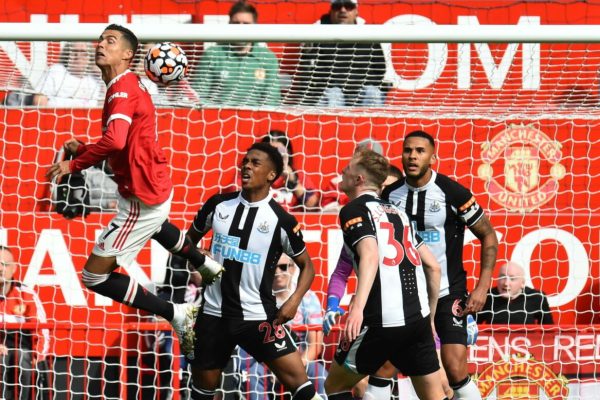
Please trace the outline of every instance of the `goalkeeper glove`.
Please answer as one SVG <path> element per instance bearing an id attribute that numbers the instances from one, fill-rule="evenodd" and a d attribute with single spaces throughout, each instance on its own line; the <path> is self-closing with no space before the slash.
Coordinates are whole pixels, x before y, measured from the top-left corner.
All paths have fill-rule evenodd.
<path id="1" fill-rule="evenodd" d="M 478 335 L 478 328 L 477 323 L 472 315 L 468 314 L 470 315 L 467 315 L 467 345 L 474 345 L 476 342 Z"/>
<path id="2" fill-rule="evenodd" d="M 327 303 L 327 309 L 323 319 L 323 331 L 325 335 L 329 334 L 332 328 L 336 323 L 337 317 L 344 315 L 345 311 L 341 308 L 339 306 L 340 299 L 334 296 L 329 296 Z"/>

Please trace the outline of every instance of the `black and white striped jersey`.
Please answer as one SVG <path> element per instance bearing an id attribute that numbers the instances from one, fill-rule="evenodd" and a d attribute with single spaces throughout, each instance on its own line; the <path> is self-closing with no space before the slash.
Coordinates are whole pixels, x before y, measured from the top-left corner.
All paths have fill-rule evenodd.
<path id="1" fill-rule="evenodd" d="M 276 301 L 272 291 L 272 286 L 276 264 L 283 252 L 293 258 L 301 254 L 306 250 L 300 226 L 294 217 L 285 211 L 270 195 L 260 201 L 253 203 L 246 201 L 239 192 L 213 195 L 198 212 L 191 227 L 203 236 L 212 229 L 211 251 L 214 258 L 224 266 L 225 270 L 220 279 L 205 289 L 203 312 L 214 316 L 246 320 L 264 320 L 274 318 L 277 312 Z"/>
<path id="2" fill-rule="evenodd" d="M 414 225 L 418 234 L 425 242 L 437 259 L 442 269 L 442 274 L 440 288 L 440 298 L 450 294 L 461 295 L 466 292 L 466 273 L 463 266 L 463 248 L 465 227 L 473 226 L 484 214 L 483 210 L 478 204 L 472 193 L 462 185 L 446 176 L 433 171 L 431 179 L 427 184 L 419 188 L 412 187 L 406 183 L 405 179 L 398 180 L 384 189 L 382 197 L 405 211 Z"/>
<path id="3" fill-rule="evenodd" d="M 360 260 L 355 248 L 363 238 L 372 237 L 377 240 L 379 255 L 379 265 L 377 274 L 364 309 L 364 325 L 376 327 L 385 327 L 402 326 L 419 320 L 430 314 L 426 280 L 421 261 L 417 248 L 424 242 L 415 235 L 408 218 L 404 212 L 387 201 L 383 201 L 373 192 L 363 194 L 350 202 L 340 210 L 340 224 L 343 232 L 345 249 L 353 256 L 355 269 L 359 267 Z"/>

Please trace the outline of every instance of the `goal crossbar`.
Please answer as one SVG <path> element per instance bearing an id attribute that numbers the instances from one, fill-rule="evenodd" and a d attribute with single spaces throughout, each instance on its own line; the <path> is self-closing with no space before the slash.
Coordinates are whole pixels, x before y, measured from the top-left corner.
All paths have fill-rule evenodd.
<path id="1" fill-rule="evenodd" d="M 424 43 L 537 43 L 541 42 L 562 43 L 600 43 L 600 25 L 427 25 L 427 29 L 415 29 L 413 25 L 394 24 L 372 25 L 319 25 L 317 30 L 314 24 L 277 24 L 221 25 L 223 29 L 216 29 L 214 24 L 186 24 L 184 30 L 181 24 L 161 24 L 159 29 L 155 24 L 128 24 L 128 28 L 132 29 L 141 41 L 155 41 L 164 40 L 165 32 L 169 32 L 169 40 L 183 42 L 240 40 L 274 42 L 296 42 L 319 41 L 348 42 Z M 0 41 L 88 41 L 97 39 L 99 34 L 108 24 L 95 23 L 75 23 L 71 24 L 57 23 L 2 23 L 0 27 Z"/>

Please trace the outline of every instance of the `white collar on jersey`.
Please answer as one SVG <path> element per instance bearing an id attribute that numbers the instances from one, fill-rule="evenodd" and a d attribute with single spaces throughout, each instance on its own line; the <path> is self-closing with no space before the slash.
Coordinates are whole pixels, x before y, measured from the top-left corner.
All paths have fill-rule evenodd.
<path id="1" fill-rule="evenodd" d="M 377 192 L 373 191 L 365 191 L 361 193 L 356 197 L 360 197 L 364 195 L 369 195 L 376 198 L 379 198 L 379 194 Z"/>
<path id="2" fill-rule="evenodd" d="M 430 180 L 424 185 L 420 187 L 414 187 L 410 185 L 405 181 L 408 188 L 415 192 L 425 191 L 426 190 L 434 183 L 436 179 L 437 173 L 435 170 L 432 170 L 432 174 Z"/>
<path id="3" fill-rule="evenodd" d="M 108 84 L 107 86 L 107 90 L 123 76 L 128 73 L 131 72 L 128 68 L 127 70 L 113 78 Z"/>
<path id="4" fill-rule="evenodd" d="M 267 203 L 272 199 L 272 195 L 270 192 L 264 199 L 254 202 L 250 202 L 245 199 L 242 195 L 242 193 L 240 190 L 239 196 L 240 202 L 245 206 L 252 207 L 256 207 Z"/>

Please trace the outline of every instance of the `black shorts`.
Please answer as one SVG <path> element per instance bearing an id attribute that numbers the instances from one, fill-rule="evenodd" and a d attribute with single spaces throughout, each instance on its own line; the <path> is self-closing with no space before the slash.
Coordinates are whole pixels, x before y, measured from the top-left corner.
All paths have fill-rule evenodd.
<path id="1" fill-rule="evenodd" d="M 260 362 L 269 361 L 294 352 L 297 348 L 287 328 L 280 325 L 274 328 L 272 321 L 247 321 L 221 318 L 205 314 L 200 314 L 195 325 L 196 336 L 194 353 L 195 358 L 191 363 L 200 369 L 206 370 L 211 369 L 223 369 L 227 364 L 234 348 L 237 344 Z"/>
<path id="2" fill-rule="evenodd" d="M 351 343 L 341 340 L 335 355 L 336 362 L 347 367 L 352 371 L 365 375 L 372 375 L 388 360 L 406 376 L 414 376 L 427 375 L 440 369 L 429 317 L 405 326 L 395 327 L 363 327 L 357 339 Z"/>
<path id="3" fill-rule="evenodd" d="M 460 316 L 465 307 L 465 303 L 467 298 L 467 294 L 461 295 L 450 294 L 443 297 L 438 300 L 435 318 L 435 325 L 436 331 L 440 339 L 441 345 L 448 344 L 458 344 L 467 345 L 467 333 L 466 324 L 467 326 L 466 316 Z"/>

